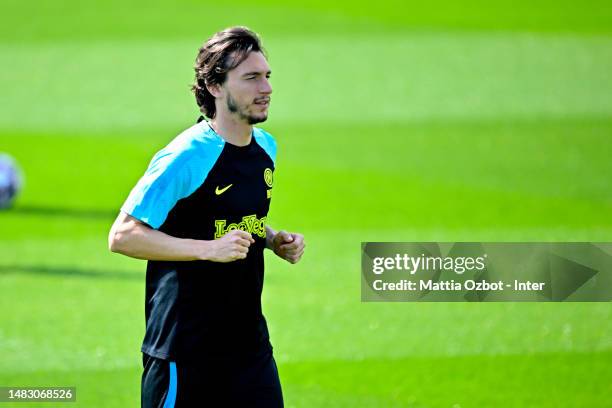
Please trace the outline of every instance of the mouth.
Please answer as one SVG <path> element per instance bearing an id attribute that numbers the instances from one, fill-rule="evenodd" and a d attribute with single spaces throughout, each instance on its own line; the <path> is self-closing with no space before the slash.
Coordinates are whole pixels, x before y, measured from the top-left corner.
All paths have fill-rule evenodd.
<path id="1" fill-rule="evenodd" d="M 264 98 L 260 98 L 255 100 L 254 104 L 259 105 L 257 106 L 265 107 L 269 106 L 270 102 L 270 98 L 268 97 Z"/>

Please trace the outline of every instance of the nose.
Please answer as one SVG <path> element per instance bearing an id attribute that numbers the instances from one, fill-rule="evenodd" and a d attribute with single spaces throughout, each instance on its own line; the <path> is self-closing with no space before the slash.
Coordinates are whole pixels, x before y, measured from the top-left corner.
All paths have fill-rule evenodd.
<path id="1" fill-rule="evenodd" d="M 262 84 L 259 90 L 261 94 L 271 94 L 272 92 L 272 88 L 269 79 L 264 77 L 263 80 Z"/>

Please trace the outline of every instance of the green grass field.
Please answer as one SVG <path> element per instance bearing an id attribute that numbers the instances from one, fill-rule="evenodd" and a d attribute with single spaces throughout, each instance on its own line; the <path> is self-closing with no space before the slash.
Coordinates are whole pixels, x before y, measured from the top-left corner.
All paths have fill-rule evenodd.
<path id="1" fill-rule="evenodd" d="M 311 1 L 295 6 L 277 2 L 261 5 L 235 1 L 231 7 L 190 1 L 86 4 L 75 1 L 26 3 L 6 1 L 0 33 L 2 108 L 0 112 L 0 150 L 16 157 L 25 172 L 26 186 L 14 209 L 0 213 L 0 386 L 77 386 L 77 404 L 0 404 L 0 406 L 138 407 L 141 366 L 140 344 L 144 331 L 144 262 L 109 253 L 106 236 L 118 209 L 154 153 L 199 115 L 188 89 L 197 46 L 217 29 L 240 23 L 259 31 L 269 52 L 274 91 L 269 121 L 262 125 L 278 139 L 279 151 L 270 219 L 272 227 L 304 232 L 309 247 L 301 263 L 292 266 L 268 255 L 263 302 L 288 407 L 612 407 L 612 308 L 609 303 L 550 303 L 438 304 L 360 303 L 360 242 L 365 241 L 612 241 L 612 8 L 604 1 L 558 2 L 442 2 L 409 7 L 397 1 L 337 3 Z"/>

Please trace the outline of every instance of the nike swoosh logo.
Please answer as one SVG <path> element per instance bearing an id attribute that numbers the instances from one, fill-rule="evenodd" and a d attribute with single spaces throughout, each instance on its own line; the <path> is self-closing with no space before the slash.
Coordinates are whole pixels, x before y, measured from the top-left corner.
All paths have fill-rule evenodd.
<path id="1" fill-rule="evenodd" d="M 230 188 L 234 184 L 229 184 L 229 185 L 221 189 L 219 189 L 219 186 L 216 187 L 215 192 L 216 195 L 220 195 L 222 194 Z"/>

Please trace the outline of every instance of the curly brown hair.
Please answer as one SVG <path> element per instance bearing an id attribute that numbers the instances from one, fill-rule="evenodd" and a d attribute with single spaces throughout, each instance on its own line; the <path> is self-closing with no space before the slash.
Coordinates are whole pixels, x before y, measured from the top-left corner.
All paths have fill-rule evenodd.
<path id="1" fill-rule="evenodd" d="M 250 52 L 261 52 L 266 55 L 258 35 L 246 27 L 238 26 L 228 28 L 215 34 L 199 49 L 195 64 L 195 83 L 190 87 L 195 95 L 197 105 L 202 113 L 209 118 L 214 118 L 216 113 L 215 98 L 208 90 L 206 85 L 223 84 L 229 71 L 235 68 L 247 58 Z"/>

